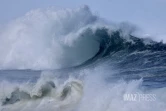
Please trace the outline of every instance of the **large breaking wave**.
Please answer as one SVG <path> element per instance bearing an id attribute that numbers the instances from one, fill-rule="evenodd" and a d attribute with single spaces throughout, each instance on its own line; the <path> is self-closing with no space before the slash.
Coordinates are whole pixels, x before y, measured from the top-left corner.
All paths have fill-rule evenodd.
<path id="1" fill-rule="evenodd" d="M 165 45 L 161 43 L 153 43 L 156 45 L 145 45 L 144 40 L 130 35 L 130 33 L 127 33 L 128 37 L 123 37 L 123 29 L 120 29 L 113 25 L 111 26 L 107 25 L 98 17 L 92 14 L 90 10 L 87 6 L 74 10 L 69 9 L 63 10 L 53 10 L 55 9 L 42 10 L 40 9 L 29 12 L 24 16 L 13 21 L 3 28 L 3 29 L 0 33 L 0 43 L 1 45 L 0 50 L 1 54 L 0 61 L 0 68 L 3 69 L 57 69 L 75 66 L 83 64 L 85 61 L 93 59 L 100 55 L 105 56 L 109 55 L 109 53 L 124 49 L 128 49 L 129 51 L 142 50 L 165 50 Z"/>
<path id="2" fill-rule="evenodd" d="M 1 45 L 0 50 L 1 54 L 0 61 L 0 68 L 3 69 L 57 69 L 75 66 L 83 64 L 85 61 L 89 60 L 94 59 L 102 53 L 102 56 L 106 56 L 113 52 L 121 50 L 126 49 L 130 51 L 141 50 L 166 50 L 165 45 L 161 43 L 155 43 L 155 41 L 153 45 L 145 45 L 144 40 L 133 36 L 129 35 L 131 33 L 125 34 L 129 36 L 124 38 L 123 33 L 123 29 L 114 28 L 116 27 L 106 25 L 100 18 L 92 14 L 90 10 L 87 6 L 74 10 L 69 9 L 63 10 L 52 10 L 54 9 L 42 10 L 40 9 L 29 12 L 24 16 L 13 21 L 11 23 L 4 27 L 0 34 L 0 43 Z"/>
<path id="3" fill-rule="evenodd" d="M 166 97 L 164 93 L 166 84 L 165 68 L 166 64 L 166 44 L 162 42 L 157 42 L 149 38 L 141 38 L 133 34 L 134 27 L 133 27 L 128 24 L 117 25 L 113 24 L 108 24 L 108 22 L 93 14 L 87 6 L 85 6 L 74 10 L 70 9 L 59 10 L 51 9 L 42 10 L 42 9 L 29 11 L 26 15 L 15 20 L 3 27 L 0 32 L 0 103 L 1 101 L 0 110 L 5 111 L 43 111 L 47 110 L 52 111 L 110 111 L 114 110 L 119 111 L 151 111 L 149 110 L 156 111 L 156 110 L 163 111 L 165 110 Z M 123 100 L 123 95 L 127 93 L 152 94 L 156 94 L 156 100 L 151 102 L 147 101 L 143 101 L 127 102 Z"/>

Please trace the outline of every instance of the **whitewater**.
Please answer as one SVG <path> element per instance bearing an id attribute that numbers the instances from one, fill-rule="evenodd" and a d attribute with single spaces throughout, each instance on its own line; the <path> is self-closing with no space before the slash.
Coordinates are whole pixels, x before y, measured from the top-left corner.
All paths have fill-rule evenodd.
<path id="1" fill-rule="evenodd" d="M 76 9 L 58 9 L 52 8 L 31 10 L 23 16 L 16 19 L 0 27 L 0 111 L 82 111 L 166 111 L 166 58 L 166 43 L 156 41 L 149 37 L 139 36 L 135 33 L 136 27 L 127 23 L 119 24 L 111 23 L 92 13 L 88 6 L 84 6 Z M 134 101 L 127 101 L 123 98 L 125 94 L 150 95 L 154 95 L 155 97 L 148 101 L 146 99 Z"/>

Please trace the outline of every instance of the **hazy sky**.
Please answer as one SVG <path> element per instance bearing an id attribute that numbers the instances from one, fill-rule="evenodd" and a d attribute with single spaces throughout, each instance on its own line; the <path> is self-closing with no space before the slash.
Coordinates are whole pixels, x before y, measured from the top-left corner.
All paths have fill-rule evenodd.
<path id="1" fill-rule="evenodd" d="M 137 25 L 141 28 L 146 32 L 155 35 L 166 35 L 166 0 L 0 0 L 0 24 L 3 24 L 7 22 L 12 21 L 11 20 L 23 15 L 27 12 L 33 9 L 40 8 L 46 8 L 52 6 L 54 6 L 58 8 L 75 8 L 79 7 L 83 5 L 88 5 L 91 9 L 93 12 L 97 13 L 101 17 L 111 21 L 120 22 L 127 21 Z"/>

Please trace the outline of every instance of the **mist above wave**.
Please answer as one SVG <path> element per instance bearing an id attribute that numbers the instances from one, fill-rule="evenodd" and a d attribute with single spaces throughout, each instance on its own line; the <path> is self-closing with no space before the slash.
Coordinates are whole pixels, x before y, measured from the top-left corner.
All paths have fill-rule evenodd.
<path id="1" fill-rule="evenodd" d="M 74 10 L 68 9 L 61 10 L 57 10 L 51 9 L 43 10 L 39 9 L 30 11 L 24 16 L 15 20 L 14 20 L 3 28 L 0 33 L 0 54 L 1 52 L 0 59 L 0 69 L 53 69 L 71 66 L 77 65 L 85 61 L 93 56 L 98 50 L 98 43 L 92 39 L 94 37 L 79 37 L 85 27 L 93 24 L 97 21 L 97 17 L 91 13 L 90 9 L 86 6 Z"/>

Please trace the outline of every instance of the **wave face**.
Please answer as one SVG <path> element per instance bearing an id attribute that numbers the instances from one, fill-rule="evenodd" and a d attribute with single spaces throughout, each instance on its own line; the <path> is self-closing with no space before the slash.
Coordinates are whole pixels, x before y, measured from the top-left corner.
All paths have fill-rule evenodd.
<path id="1" fill-rule="evenodd" d="M 158 42 L 151 39 L 138 37 L 133 34 L 134 27 L 133 27 L 128 24 L 123 24 L 124 26 L 110 24 L 91 12 L 88 6 L 85 6 L 74 10 L 70 9 L 60 10 L 50 9 L 44 10 L 40 9 L 30 11 L 24 16 L 14 20 L 3 28 L 0 32 L 0 82 L 0 111 L 83 111 L 155 111 L 165 111 L 166 97 L 165 93 L 166 89 L 166 44 L 162 42 Z M 135 101 L 128 101 L 124 100 L 124 94 L 132 94 L 138 96 Z M 153 95 L 153 99 L 149 100 L 145 99 L 147 95 Z M 142 99 L 137 99 L 141 96 Z"/>

